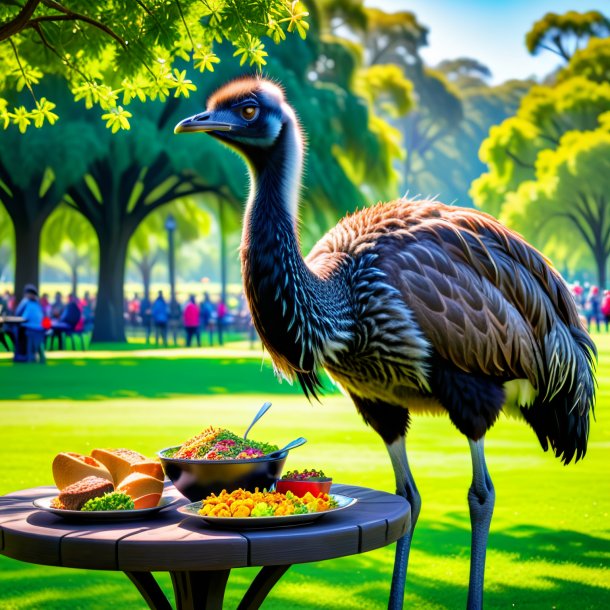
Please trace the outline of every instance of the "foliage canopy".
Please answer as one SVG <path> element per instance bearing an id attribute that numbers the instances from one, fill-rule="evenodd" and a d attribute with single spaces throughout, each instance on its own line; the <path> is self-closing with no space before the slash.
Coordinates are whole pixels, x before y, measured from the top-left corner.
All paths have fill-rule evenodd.
<path id="1" fill-rule="evenodd" d="M 212 71 L 219 60 L 213 46 L 223 41 L 231 42 L 240 63 L 260 67 L 266 63 L 267 52 L 262 38 L 267 34 L 277 43 L 285 39 L 288 32 L 296 32 L 304 38 L 310 24 L 305 20 L 308 14 L 301 2 L 286 0 L 149 0 L 104 0 L 97 2 L 86 0 L 28 0 L 24 3 L 0 2 L 0 63 L 3 67 L 0 77 L 0 126 L 6 128 L 14 124 L 23 134 L 30 125 L 54 124 L 58 118 L 55 101 L 37 95 L 37 86 L 48 74 L 58 75 L 67 82 L 75 100 L 82 100 L 88 108 L 96 108 L 112 132 L 129 128 L 132 113 L 126 108 L 132 100 L 164 100 L 171 96 L 186 97 L 196 88 L 186 71 L 176 66 L 176 60 L 181 59 L 200 72 Z M 17 94 L 25 90 L 31 95 L 27 103 Z"/>

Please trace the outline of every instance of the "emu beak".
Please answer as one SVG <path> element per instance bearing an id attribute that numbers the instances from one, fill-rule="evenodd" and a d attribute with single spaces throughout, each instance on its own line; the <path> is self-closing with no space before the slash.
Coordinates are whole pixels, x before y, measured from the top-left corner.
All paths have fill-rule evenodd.
<path id="1" fill-rule="evenodd" d="M 175 134 L 181 133 L 194 132 L 227 131 L 231 131 L 233 127 L 230 123 L 219 122 L 211 120 L 211 113 L 208 111 L 184 119 L 177 124 L 174 129 Z"/>

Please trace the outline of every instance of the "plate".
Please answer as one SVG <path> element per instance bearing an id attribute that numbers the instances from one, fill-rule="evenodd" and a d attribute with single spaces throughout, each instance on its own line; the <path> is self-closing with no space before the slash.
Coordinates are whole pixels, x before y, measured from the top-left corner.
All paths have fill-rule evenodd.
<path id="1" fill-rule="evenodd" d="M 135 520 L 148 517 L 173 504 L 178 501 L 179 497 L 162 497 L 159 503 L 156 507 L 142 509 L 126 510 L 102 511 L 83 511 L 60 509 L 51 506 L 51 502 L 57 496 L 49 496 L 34 500 L 33 503 L 35 507 L 63 518 L 75 521 L 92 522 L 114 522 Z"/>
<path id="2" fill-rule="evenodd" d="M 294 515 L 288 515 L 268 517 L 213 517 L 201 515 L 197 512 L 201 509 L 202 501 L 196 502 L 182 506 L 177 509 L 180 513 L 203 520 L 208 524 L 217 527 L 225 529 L 252 529 L 273 528 L 298 525 L 310 523 L 330 514 L 334 514 L 338 512 L 352 507 L 357 503 L 357 499 L 337 494 L 331 494 L 331 497 L 338 503 L 337 507 L 326 511 Z"/>

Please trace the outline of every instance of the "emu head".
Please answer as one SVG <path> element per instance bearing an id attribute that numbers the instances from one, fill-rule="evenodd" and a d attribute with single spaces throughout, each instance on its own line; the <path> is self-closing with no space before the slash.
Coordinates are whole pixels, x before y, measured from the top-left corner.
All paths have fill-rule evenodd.
<path id="1" fill-rule="evenodd" d="M 206 132 L 239 152 L 257 169 L 274 158 L 274 149 L 281 139 L 280 136 L 288 124 L 298 128 L 294 112 L 287 102 L 281 88 L 269 80 L 258 77 L 243 77 L 226 84 L 209 97 L 205 111 L 180 121 L 174 129 L 174 133 Z"/>

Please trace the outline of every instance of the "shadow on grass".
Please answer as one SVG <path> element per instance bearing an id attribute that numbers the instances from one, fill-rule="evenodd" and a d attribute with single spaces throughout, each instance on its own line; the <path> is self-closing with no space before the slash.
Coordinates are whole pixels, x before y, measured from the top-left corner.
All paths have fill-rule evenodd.
<path id="1" fill-rule="evenodd" d="M 604 609 L 608 607 L 609 589 L 594 582 L 608 582 L 599 576 L 601 569 L 609 567 L 610 541 L 570 530 L 564 532 L 523 524 L 492 533 L 489 548 L 494 552 L 487 564 L 488 585 L 485 596 L 487 607 Z M 381 609 L 387 605 L 393 559 L 393 546 L 370 553 L 323 562 L 293 566 L 272 592 L 263 607 L 267 610 L 293 609 L 298 610 L 331 608 L 345 610 Z M 114 610 L 145 608 L 133 586 L 121 574 L 41 567 L 0 558 L 0 607 L 20 609 L 43 607 L 47 610 L 70 608 L 105 609 L 111 599 Z M 414 545 L 420 559 L 430 566 L 429 574 L 422 575 L 423 564 L 413 565 L 408 580 L 405 604 L 409 607 L 424 609 L 464 608 L 466 602 L 467 584 L 460 574 L 467 575 L 468 550 L 463 543 L 469 539 L 469 523 L 451 518 L 450 522 L 417 529 Z M 233 570 L 227 594 L 227 607 L 235 607 L 256 573 L 255 569 Z M 508 580 L 495 564 L 510 565 L 509 574 L 539 572 L 535 581 Z M 456 559 L 467 564 L 457 577 L 446 571 L 446 561 Z M 157 578 L 167 595 L 171 595 L 171 588 L 167 574 L 158 574 Z"/>
<path id="2" fill-rule="evenodd" d="M 16 365 L 9 361 L 0 361 L 0 375 L 3 400 L 50 400 L 54 399 L 83 400 L 103 400 L 111 398 L 167 398 L 187 395 L 242 394 L 255 392 L 282 394 L 301 394 L 299 386 L 278 382 L 270 365 L 248 359 L 230 358 L 158 358 L 130 357 L 127 353 L 124 358 L 102 359 L 75 359 L 49 360 L 46 366 L 34 365 Z M 327 393 L 334 393 L 334 389 L 329 387 Z"/>

